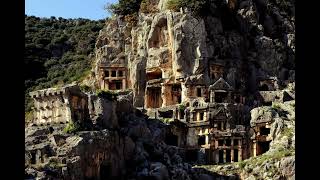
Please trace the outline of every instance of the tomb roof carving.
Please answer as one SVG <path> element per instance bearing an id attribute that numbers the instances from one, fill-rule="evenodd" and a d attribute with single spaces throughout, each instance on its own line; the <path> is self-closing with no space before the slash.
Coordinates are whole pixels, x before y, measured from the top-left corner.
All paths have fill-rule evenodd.
<path id="1" fill-rule="evenodd" d="M 230 91 L 234 89 L 229 85 L 230 84 L 226 82 L 223 78 L 219 78 L 215 83 L 209 86 L 209 90 L 223 90 Z"/>

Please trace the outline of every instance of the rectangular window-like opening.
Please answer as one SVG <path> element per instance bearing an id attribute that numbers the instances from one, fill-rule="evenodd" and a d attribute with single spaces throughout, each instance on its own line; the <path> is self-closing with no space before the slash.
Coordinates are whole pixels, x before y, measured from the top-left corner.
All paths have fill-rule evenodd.
<path id="1" fill-rule="evenodd" d="M 200 115 L 200 119 L 201 121 L 204 120 L 204 112 L 201 112 Z"/>
<path id="2" fill-rule="evenodd" d="M 198 139 L 198 145 L 205 145 L 206 144 L 205 139 L 206 139 L 204 135 L 202 137 L 201 135 Z"/>
<path id="3" fill-rule="evenodd" d="M 226 139 L 226 146 L 231 146 L 231 139 Z"/>
<path id="4" fill-rule="evenodd" d="M 118 76 L 121 77 L 123 77 L 123 71 L 121 70 L 118 71 Z"/>
<path id="5" fill-rule="evenodd" d="M 228 149 L 226 151 L 226 162 L 231 162 L 231 151 L 232 150 Z"/>
<path id="6" fill-rule="evenodd" d="M 158 114 L 159 112 L 159 117 L 168 118 L 173 118 L 173 110 L 169 110 L 167 111 L 163 111 L 165 112 L 159 111 Z"/>
<path id="7" fill-rule="evenodd" d="M 220 103 L 222 103 L 226 101 L 228 93 L 226 92 L 215 92 L 215 102 Z"/>
<path id="8" fill-rule="evenodd" d="M 223 146 L 223 144 L 224 140 L 218 140 L 218 146 Z"/>
<path id="9" fill-rule="evenodd" d="M 258 142 L 257 147 L 257 155 L 260 155 L 268 151 L 270 146 L 270 142 L 272 141 L 267 141 L 265 142 Z"/>
<path id="10" fill-rule="evenodd" d="M 234 139 L 233 141 L 233 145 L 236 146 L 240 145 L 239 144 L 239 140 L 238 139 Z"/>
<path id="11" fill-rule="evenodd" d="M 109 71 L 105 71 L 105 77 L 109 77 L 110 76 Z"/>
<path id="12" fill-rule="evenodd" d="M 197 88 L 197 97 L 201 97 L 201 88 Z"/>
<path id="13" fill-rule="evenodd" d="M 238 149 L 234 149 L 234 162 L 238 162 Z"/>
<path id="14" fill-rule="evenodd" d="M 184 119 L 184 114 L 185 116 L 184 110 L 180 110 L 180 119 Z"/>
<path id="15" fill-rule="evenodd" d="M 217 128 L 218 130 L 222 130 L 221 124 L 223 123 L 218 122 L 217 124 Z"/>
<path id="16" fill-rule="evenodd" d="M 112 71 L 111 73 L 111 77 L 116 77 L 116 71 Z"/>
<path id="17" fill-rule="evenodd" d="M 122 82 L 121 81 L 117 81 L 115 82 L 116 86 L 116 90 L 118 90 L 122 89 Z"/>
<path id="18" fill-rule="evenodd" d="M 223 163 L 223 153 L 224 155 L 223 151 L 224 150 L 219 150 L 219 163 Z"/>
<path id="19" fill-rule="evenodd" d="M 262 135 L 266 135 L 270 134 L 270 128 L 262 127 L 260 129 L 260 134 Z"/>

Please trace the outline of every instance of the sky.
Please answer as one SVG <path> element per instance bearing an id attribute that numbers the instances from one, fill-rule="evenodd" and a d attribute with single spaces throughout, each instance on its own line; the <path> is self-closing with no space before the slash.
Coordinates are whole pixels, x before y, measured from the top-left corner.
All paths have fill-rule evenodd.
<path id="1" fill-rule="evenodd" d="M 119 0 L 25 0 L 25 14 L 31 16 L 31 15 L 39 17 L 51 17 L 51 16 L 67 18 L 84 18 L 94 20 L 104 19 L 109 15 L 105 9 L 104 11 L 104 6 L 108 3 L 113 3 Z"/>

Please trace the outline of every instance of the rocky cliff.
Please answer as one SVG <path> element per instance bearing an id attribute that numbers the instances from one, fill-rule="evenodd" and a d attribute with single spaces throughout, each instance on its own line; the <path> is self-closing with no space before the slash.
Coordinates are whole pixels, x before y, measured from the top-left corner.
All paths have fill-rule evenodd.
<path id="1" fill-rule="evenodd" d="M 130 95 L 121 97 L 117 100 L 111 100 L 101 97 L 92 98 L 92 94 L 91 99 L 96 108 L 92 116 L 96 117 L 97 123 L 102 130 L 96 129 L 71 133 L 66 133 L 63 129 L 65 125 L 32 126 L 26 127 L 26 140 L 25 179 L 68 179 L 72 180 L 81 179 L 156 179 L 175 179 L 179 180 L 192 179 L 203 179 L 219 177 L 223 178 L 228 176 L 220 175 L 216 173 L 208 171 L 202 168 L 192 168 L 192 166 L 184 161 L 186 157 L 184 150 L 175 146 L 167 145 L 164 141 L 168 129 L 166 124 L 156 120 L 147 120 L 145 116 L 138 110 L 131 106 Z M 100 110 L 103 106 L 103 112 Z M 231 176 L 235 178 L 238 176 Z"/>
<path id="2" fill-rule="evenodd" d="M 295 47 L 295 26 L 294 1 L 280 1 L 250 0 L 232 1 L 216 0 L 206 1 L 205 15 L 197 16 L 186 8 L 182 8 L 177 12 L 166 9 L 168 0 L 162 0 L 149 7 L 149 11 L 140 12 L 134 21 L 122 16 L 109 20 L 103 30 L 101 30 L 96 44 L 96 57 L 95 72 L 98 76 L 98 65 L 102 63 L 109 64 L 120 63 L 129 68 L 129 87 L 133 89 L 134 95 L 134 105 L 141 108 L 144 104 L 144 92 L 149 74 L 161 72 L 164 79 L 175 81 L 180 78 L 194 77 L 203 81 L 207 84 L 212 83 L 208 68 L 210 63 L 221 63 L 225 66 L 223 75 L 231 86 L 249 96 L 258 90 L 258 79 L 274 77 L 279 81 L 280 89 L 285 87 L 288 81 L 295 81 L 295 65 L 294 61 Z M 182 86 L 182 96 L 186 96 L 186 90 Z M 231 8 L 230 2 L 235 3 Z M 152 12 L 150 9 L 158 9 Z"/>
<path id="3" fill-rule="evenodd" d="M 88 106 L 91 123 L 87 129 L 72 133 L 63 132 L 64 125 L 32 126 L 26 128 L 26 178 L 61 179 L 174 179 L 282 179 L 294 179 L 295 161 L 294 157 L 295 135 L 294 95 L 295 67 L 294 59 L 295 49 L 295 26 L 294 1 L 240 0 L 236 1 L 214 0 L 205 1 L 205 13 L 196 14 L 189 8 L 168 9 L 168 0 L 142 0 L 140 11 L 134 15 L 117 15 L 107 21 L 96 42 L 95 61 L 92 74 L 82 82 L 94 89 L 101 89 L 99 66 L 126 67 L 128 79 L 126 88 L 132 90 L 130 94 L 116 97 L 92 94 L 88 94 Z M 186 87 L 191 84 L 209 86 L 218 81 L 222 82 L 219 77 L 224 77 L 223 82 L 240 94 L 245 111 L 243 121 L 250 119 L 245 128 L 249 140 L 255 140 L 255 129 L 261 122 L 270 125 L 270 147 L 267 152 L 240 162 L 224 165 L 194 166 L 186 162 L 187 154 L 183 148 L 166 144 L 165 140 L 169 131 L 168 124 L 146 116 L 145 108 L 147 100 L 146 87 L 161 80 L 161 108 L 172 105 L 171 93 L 167 88 L 166 84 L 184 81 L 181 85 L 181 99 L 186 102 L 190 100 L 190 90 Z M 211 70 L 212 63 L 224 66 L 224 70 Z M 271 80 L 276 83 L 261 85 L 262 80 Z"/>

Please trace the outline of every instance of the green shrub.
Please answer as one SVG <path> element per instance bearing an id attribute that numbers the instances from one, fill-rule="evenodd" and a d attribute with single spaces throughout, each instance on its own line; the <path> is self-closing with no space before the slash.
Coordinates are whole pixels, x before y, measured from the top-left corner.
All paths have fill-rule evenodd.
<path id="1" fill-rule="evenodd" d="M 174 11 L 179 11 L 180 8 L 183 7 L 183 0 L 169 0 L 168 2 L 167 0 L 166 8 Z"/>
<path id="2" fill-rule="evenodd" d="M 80 90 L 84 92 L 88 92 L 92 91 L 91 87 L 90 87 L 86 85 L 80 85 Z"/>
<path id="3" fill-rule="evenodd" d="M 281 108 L 279 104 L 277 103 L 273 103 L 272 106 L 272 108 L 276 110 L 280 110 Z"/>
<path id="4" fill-rule="evenodd" d="M 63 130 L 65 133 L 73 133 L 79 131 L 80 127 L 79 124 L 75 123 L 71 120 L 69 122 Z"/>
<path id="5" fill-rule="evenodd" d="M 168 2 L 167 0 L 166 8 L 174 11 L 178 11 L 181 8 L 186 8 L 190 10 L 193 14 L 194 15 L 199 16 L 197 15 L 202 15 L 202 13 L 204 13 L 205 8 L 207 8 L 210 2 L 209 0 L 169 0 Z"/>
<path id="6" fill-rule="evenodd" d="M 111 4 L 107 4 L 105 8 L 109 13 L 119 15 L 124 15 L 124 16 L 133 14 L 138 12 L 140 8 L 141 2 L 143 0 L 119 0 L 119 2 L 117 3 Z"/>
<path id="7" fill-rule="evenodd" d="M 32 101 L 28 94 L 31 91 L 52 87 L 58 84 L 58 83 L 63 84 L 71 83 L 73 81 L 81 81 L 83 77 L 87 75 L 91 68 L 91 59 L 87 56 L 94 51 L 95 42 L 100 30 L 105 25 L 105 20 L 94 21 L 86 19 L 40 18 L 32 16 L 25 16 L 25 51 L 24 55 L 25 71 L 25 112 L 30 111 L 32 106 L 33 106 Z"/>
<path id="8" fill-rule="evenodd" d="M 178 108 L 180 111 L 184 111 L 186 107 L 185 105 L 181 104 L 178 106 Z"/>
<path id="9" fill-rule="evenodd" d="M 156 6 L 157 6 L 156 1 L 150 0 L 142 0 L 141 3 L 140 8 L 140 12 L 145 13 L 154 13 L 158 11 L 158 10 Z"/>
<path id="10" fill-rule="evenodd" d="M 239 164 L 239 168 L 243 169 L 245 167 L 246 163 L 244 161 L 240 161 Z"/>
<path id="11" fill-rule="evenodd" d="M 168 124 L 173 121 L 175 121 L 171 118 L 164 118 L 163 117 L 162 122 Z"/>
<path id="12" fill-rule="evenodd" d="M 98 90 L 96 94 L 97 94 L 98 97 L 103 98 L 110 100 L 113 100 L 117 99 L 118 93 L 116 91 L 106 90 Z"/>

